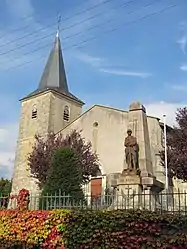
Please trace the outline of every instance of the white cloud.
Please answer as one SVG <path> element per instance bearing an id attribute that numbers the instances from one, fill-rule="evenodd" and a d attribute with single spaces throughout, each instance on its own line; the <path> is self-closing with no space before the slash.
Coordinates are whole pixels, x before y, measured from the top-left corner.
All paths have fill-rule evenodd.
<path id="1" fill-rule="evenodd" d="M 128 76 L 144 78 L 150 77 L 151 75 L 150 73 L 133 71 L 115 69 L 116 65 L 116 63 L 114 62 L 112 63 L 108 61 L 112 61 L 114 60 L 102 58 L 98 56 L 94 56 L 83 53 L 77 52 L 75 56 L 76 58 L 85 63 L 95 68 L 96 68 L 101 72 L 105 73 L 110 74 L 121 76 Z M 122 67 L 122 64 L 121 66 L 118 67 Z"/>
<path id="2" fill-rule="evenodd" d="M 105 69 L 101 68 L 100 71 L 106 73 L 115 75 L 124 76 L 130 76 L 135 77 L 146 78 L 151 76 L 151 74 L 149 73 L 143 72 L 131 71 L 121 70 L 109 69 Z"/>
<path id="3" fill-rule="evenodd" d="M 182 20 L 184 21 L 180 22 L 179 27 L 182 33 L 180 34 L 182 34 L 181 37 L 177 42 L 179 45 L 183 53 L 186 54 L 187 38 L 187 20 Z"/>
<path id="4" fill-rule="evenodd" d="M 179 24 L 179 28 L 183 31 L 185 31 L 187 27 L 187 21 L 185 20 L 181 21 Z"/>
<path id="5" fill-rule="evenodd" d="M 183 35 L 177 42 L 179 44 L 181 49 L 184 54 L 186 53 L 187 38 L 187 35 Z"/>
<path id="6" fill-rule="evenodd" d="M 14 161 L 16 144 L 17 137 L 18 131 L 18 125 L 16 124 L 3 124 L 5 125 L 0 125 L 0 177 L 4 177 L 11 178 L 13 170 Z"/>
<path id="7" fill-rule="evenodd" d="M 180 69 L 183 71 L 187 72 L 187 64 L 184 64 L 180 66 Z"/>
<path id="8" fill-rule="evenodd" d="M 157 117 L 161 119 L 162 122 L 163 120 L 163 115 L 166 115 L 166 119 L 167 123 L 168 124 L 172 126 L 176 124 L 175 119 L 176 115 L 175 115 L 178 108 L 182 108 L 186 106 L 185 104 L 179 103 L 169 103 L 161 101 L 160 102 L 150 103 L 146 105 L 147 114 L 153 116 Z"/>
<path id="9" fill-rule="evenodd" d="M 25 17 L 32 16 L 34 14 L 34 10 L 31 0 L 6 0 L 6 5 L 9 12 L 16 17 Z"/>
<path id="10" fill-rule="evenodd" d="M 77 52 L 75 56 L 81 61 L 94 67 L 98 67 L 104 63 L 105 61 L 105 59 L 99 57 L 95 57 L 90 55 L 78 52 Z"/>
<path id="11" fill-rule="evenodd" d="M 183 85 L 176 84 L 178 85 L 173 85 L 170 87 L 174 90 L 178 91 L 187 92 L 187 85 L 185 84 L 181 84 Z"/>

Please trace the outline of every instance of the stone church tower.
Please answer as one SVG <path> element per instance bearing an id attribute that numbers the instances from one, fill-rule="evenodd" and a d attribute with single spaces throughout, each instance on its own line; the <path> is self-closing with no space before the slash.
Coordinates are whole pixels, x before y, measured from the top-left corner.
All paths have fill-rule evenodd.
<path id="1" fill-rule="evenodd" d="M 69 91 L 65 72 L 59 35 L 57 31 L 53 49 L 50 54 L 38 87 L 36 90 L 21 100 L 21 113 L 18 138 L 16 152 L 12 188 L 12 193 L 16 194 L 20 189 L 24 188 L 28 189 L 32 193 L 37 193 L 37 187 L 34 179 L 31 179 L 27 159 L 29 154 L 32 150 L 35 134 L 38 134 L 44 137 L 51 132 L 57 132 L 65 127 L 82 113 L 82 107 L 84 103 L 72 94 Z"/>

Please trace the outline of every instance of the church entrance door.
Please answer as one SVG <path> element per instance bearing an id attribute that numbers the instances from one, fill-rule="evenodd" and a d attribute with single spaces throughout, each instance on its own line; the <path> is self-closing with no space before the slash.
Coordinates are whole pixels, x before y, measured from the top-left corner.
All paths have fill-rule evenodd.
<path id="1" fill-rule="evenodd" d="M 95 177 L 97 178 L 92 178 L 91 181 L 91 197 L 93 198 L 97 198 L 101 196 L 102 194 L 102 177 Z"/>

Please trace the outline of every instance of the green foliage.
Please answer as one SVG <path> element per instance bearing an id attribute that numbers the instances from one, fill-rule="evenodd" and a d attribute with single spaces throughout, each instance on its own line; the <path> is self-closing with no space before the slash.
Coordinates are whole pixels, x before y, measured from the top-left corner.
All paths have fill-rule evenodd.
<path id="1" fill-rule="evenodd" d="M 57 149 L 66 148 L 66 147 L 74 149 L 75 152 L 78 157 L 77 167 L 82 171 L 82 183 L 86 183 L 90 180 L 90 176 L 96 176 L 100 173 L 99 166 L 99 161 L 97 156 L 92 150 L 92 146 L 90 142 L 87 143 L 83 137 L 81 136 L 81 132 L 74 130 L 69 134 L 65 137 L 60 133 L 57 135 L 51 133 L 45 138 L 38 136 L 35 137 L 36 139 L 32 152 L 28 155 L 28 163 L 30 167 L 31 172 L 31 176 L 37 179 L 38 186 L 42 189 L 46 181 L 50 167 L 51 167 L 52 157 L 54 153 Z"/>
<path id="2" fill-rule="evenodd" d="M 0 196 L 3 195 L 3 196 L 8 195 L 10 194 L 11 190 L 12 182 L 11 181 L 7 179 L 1 178 L 0 181 Z"/>
<path id="3" fill-rule="evenodd" d="M 7 179 L 1 178 L 0 181 L 0 209 L 2 209 L 7 208 L 8 204 L 8 201 L 11 190 L 12 183 L 11 181 Z"/>
<path id="4" fill-rule="evenodd" d="M 77 167 L 78 161 L 78 157 L 72 148 L 63 148 L 61 149 L 56 150 L 53 156 L 52 162 L 48 177 L 43 189 L 42 195 L 45 196 L 48 194 L 51 195 L 55 195 L 55 193 L 59 193 L 59 188 L 61 191 L 62 195 L 71 197 L 71 201 L 81 201 L 84 199 L 84 195 L 81 187 L 82 179 L 82 174 L 81 169 Z"/>
<path id="5" fill-rule="evenodd" d="M 176 113 L 176 123 L 177 125 L 172 128 L 167 127 L 167 146 L 168 172 L 170 177 L 174 177 L 182 180 L 183 181 L 187 181 L 187 128 L 187 107 L 183 107 L 185 108 L 179 108 Z M 161 159 L 161 163 L 164 167 L 165 165 L 165 155 L 164 151 L 160 152 Z"/>
<path id="6" fill-rule="evenodd" d="M 187 217 L 182 217 L 175 215 L 153 213 L 146 211 L 131 211 L 118 210 L 114 211 L 85 211 L 70 213 L 67 218 L 68 222 L 64 236 L 66 239 L 66 248 L 71 249 L 79 249 L 83 248 L 90 249 L 96 248 L 113 249 L 146 249 L 157 248 L 164 249 L 169 248 L 182 249 L 187 248 Z"/>
<path id="7" fill-rule="evenodd" d="M 183 249 L 187 248 L 187 217 L 174 214 L 163 214 L 145 211 L 127 211 L 123 210 L 105 211 L 72 211 L 64 210 L 42 211 L 0 211 L 0 246 L 10 245 L 11 248 L 18 243 L 27 247 L 25 248 L 62 249 L 135 249 Z"/>

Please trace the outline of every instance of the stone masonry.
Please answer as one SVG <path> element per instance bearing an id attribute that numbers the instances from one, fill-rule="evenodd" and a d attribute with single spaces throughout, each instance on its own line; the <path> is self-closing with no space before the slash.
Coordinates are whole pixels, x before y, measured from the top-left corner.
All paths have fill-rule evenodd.
<path id="1" fill-rule="evenodd" d="M 35 134 L 38 134 L 44 137 L 51 132 L 56 132 L 63 128 L 71 122 L 80 115 L 81 111 L 81 106 L 76 102 L 64 97 L 63 95 L 57 94 L 51 91 L 47 91 L 42 94 L 26 99 L 22 100 L 22 105 L 19 130 L 16 153 L 14 171 L 13 176 L 12 193 L 18 193 L 19 189 L 25 188 L 34 194 L 38 192 L 38 189 L 34 180 L 30 176 L 30 172 L 27 161 L 28 155 L 32 150 L 33 145 L 35 140 Z M 67 123 L 63 119 L 63 110 L 66 105 L 70 106 L 71 114 L 70 119 Z M 37 117 L 34 119 L 32 119 L 32 109 L 34 105 L 37 110 Z"/>

